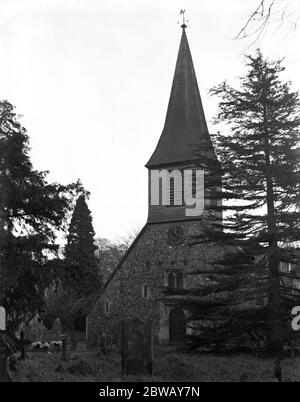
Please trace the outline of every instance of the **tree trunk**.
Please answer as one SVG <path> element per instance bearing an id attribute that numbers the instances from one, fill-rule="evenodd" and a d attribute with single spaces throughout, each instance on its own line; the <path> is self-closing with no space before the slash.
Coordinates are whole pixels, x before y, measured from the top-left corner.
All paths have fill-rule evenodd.
<path id="1" fill-rule="evenodd" d="M 277 257 L 272 254 L 269 258 L 269 318 L 270 322 L 269 345 L 269 349 L 273 356 L 280 356 L 282 351 L 281 323 L 280 292 L 279 269 L 279 262 Z"/>
<path id="2" fill-rule="evenodd" d="M 67 361 L 67 339 L 65 336 L 62 340 L 62 348 L 61 361 Z"/>
<path id="3" fill-rule="evenodd" d="M 20 333 L 20 337 L 21 351 L 20 359 L 24 361 L 25 359 L 26 361 L 26 354 L 24 338 L 24 332 L 23 329 Z"/>
<path id="4" fill-rule="evenodd" d="M 264 125 L 265 147 L 266 177 L 267 209 L 267 216 L 268 242 L 269 246 L 268 251 L 269 290 L 269 298 L 268 302 L 269 310 L 269 341 L 268 350 L 275 356 L 280 356 L 282 350 L 281 323 L 281 313 L 280 290 L 280 280 L 278 251 L 277 236 L 277 229 L 275 211 L 275 201 L 273 183 L 273 177 L 271 167 L 270 148 L 267 111 L 265 104 L 264 107 Z"/>

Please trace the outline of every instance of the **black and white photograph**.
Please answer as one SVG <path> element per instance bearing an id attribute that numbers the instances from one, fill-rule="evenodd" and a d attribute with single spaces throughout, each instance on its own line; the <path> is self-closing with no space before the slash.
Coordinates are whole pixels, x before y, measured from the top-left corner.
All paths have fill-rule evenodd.
<path id="1" fill-rule="evenodd" d="M 202 398 L 202 383 L 237 382 L 300 382 L 300 1 L 293 0 L 0 0 L 0 382 L 93 383 L 87 388 L 86 399 L 116 398 L 129 400 L 146 397 Z"/>

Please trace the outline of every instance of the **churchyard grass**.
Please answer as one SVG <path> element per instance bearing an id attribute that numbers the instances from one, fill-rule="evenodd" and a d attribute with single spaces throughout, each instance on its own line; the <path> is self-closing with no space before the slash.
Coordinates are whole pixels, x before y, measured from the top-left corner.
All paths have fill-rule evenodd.
<path id="1" fill-rule="evenodd" d="M 273 374 L 273 361 L 269 358 L 261 358 L 245 355 L 228 356 L 224 355 L 180 353 L 171 348 L 155 348 L 154 354 L 153 377 L 134 376 L 122 377 L 121 372 L 120 355 L 114 351 L 108 358 L 103 355 L 99 357 L 95 351 L 73 352 L 67 362 L 60 362 L 61 355 L 58 351 L 52 354 L 37 352 L 29 354 L 29 359 L 23 362 L 19 362 L 17 366 L 18 371 L 13 374 L 13 381 L 32 382 L 95 382 L 118 381 L 169 381 L 174 382 L 179 381 L 222 382 L 275 381 Z M 291 382 L 300 381 L 300 357 L 293 360 L 289 358 L 284 359 L 282 363 L 284 381 Z"/>

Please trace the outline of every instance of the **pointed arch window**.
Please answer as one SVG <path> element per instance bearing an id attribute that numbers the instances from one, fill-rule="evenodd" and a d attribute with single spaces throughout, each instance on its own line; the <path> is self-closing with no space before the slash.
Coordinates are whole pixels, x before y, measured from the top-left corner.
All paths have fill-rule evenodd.
<path id="1" fill-rule="evenodd" d="M 142 296 L 144 299 L 148 299 L 149 297 L 149 290 L 147 284 L 143 284 L 142 291 Z"/>
<path id="2" fill-rule="evenodd" d="M 104 308 L 105 310 L 105 314 L 109 314 L 110 312 L 110 306 L 111 308 L 110 302 L 111 301 L 107 300 L 106 299 Z"/>
<path id="3" fill-rule="evenodd" d="M 171 289 L 183 289 L 184 287 L 184 278 L 183 271 L 181 270 L 172 270 L 168 271 L 165 271 L 165 286 L 169 287 Z"/>

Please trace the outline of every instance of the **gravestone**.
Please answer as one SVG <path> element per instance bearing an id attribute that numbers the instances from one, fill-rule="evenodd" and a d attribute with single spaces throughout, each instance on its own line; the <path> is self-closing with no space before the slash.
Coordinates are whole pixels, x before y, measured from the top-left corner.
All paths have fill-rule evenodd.
<path id="1" fill-rule="evenodd" d="M 8 357 L 0 354 L 0 382 L 11 382 L 12 380 L 7 370 L 7 363 Z"/>
<path id="2" fill-rule="evenodd" d="M 152 357 L 153 353 L 152 348 L 152 331 L 150 323 L 146 323 L 136 318 L 134 319 L 122 322 L 122 375 L 152 375 Z"/>
<path id="3" fill-rule="evenodd" d="M 6 331 L 6 311 L 4 307 L 0 306 L 0 331 Z"/>
<path id="4" fill-rule="evenodd" d="M 37 317 L 35 317 L 30 323 L 30 330 L 32 333 L 34 342 L 35 341 L 43 341 L 43 335 L 45 328 L 41 320 Z M 27 337 L 27 334 L 26 335 Z"/>
<path id="5" fill-rule="evenodd" d="M 61 340 L 61 322 L 59 318 L 56 318 L 53 323 L 51 329 L 48 329 L 44 324 L 42 320 L 37 316 L 32 320 L 28 324 L 23 326 L 22 329 L 24 333 L 25 338 L 30 340 L 32 342 L 49 342 L 54 341 Z"/>
<path id="6" fill-rule="evenodd" d="M 6 331 L 6 311 L 4 307 L 0 306 L 0 382 L 11 382 L 11 378 L 7 370 L 7 364 L 8 356 L 7 351 L 5 352 L 6 347 L 5 346 L 5 339 L 4 339 Z M 1 334 L 3 334 L 3 338 L 2 336 Z"/>
<path id="7" fill-rule="evenodd" d="M 101 352 L 108 357 L 108 356 L 112 349 L 112 339 L 109 333 L 105 331 L 101 331 L 98 335 L 98 340 L 97 345 Z"/>

